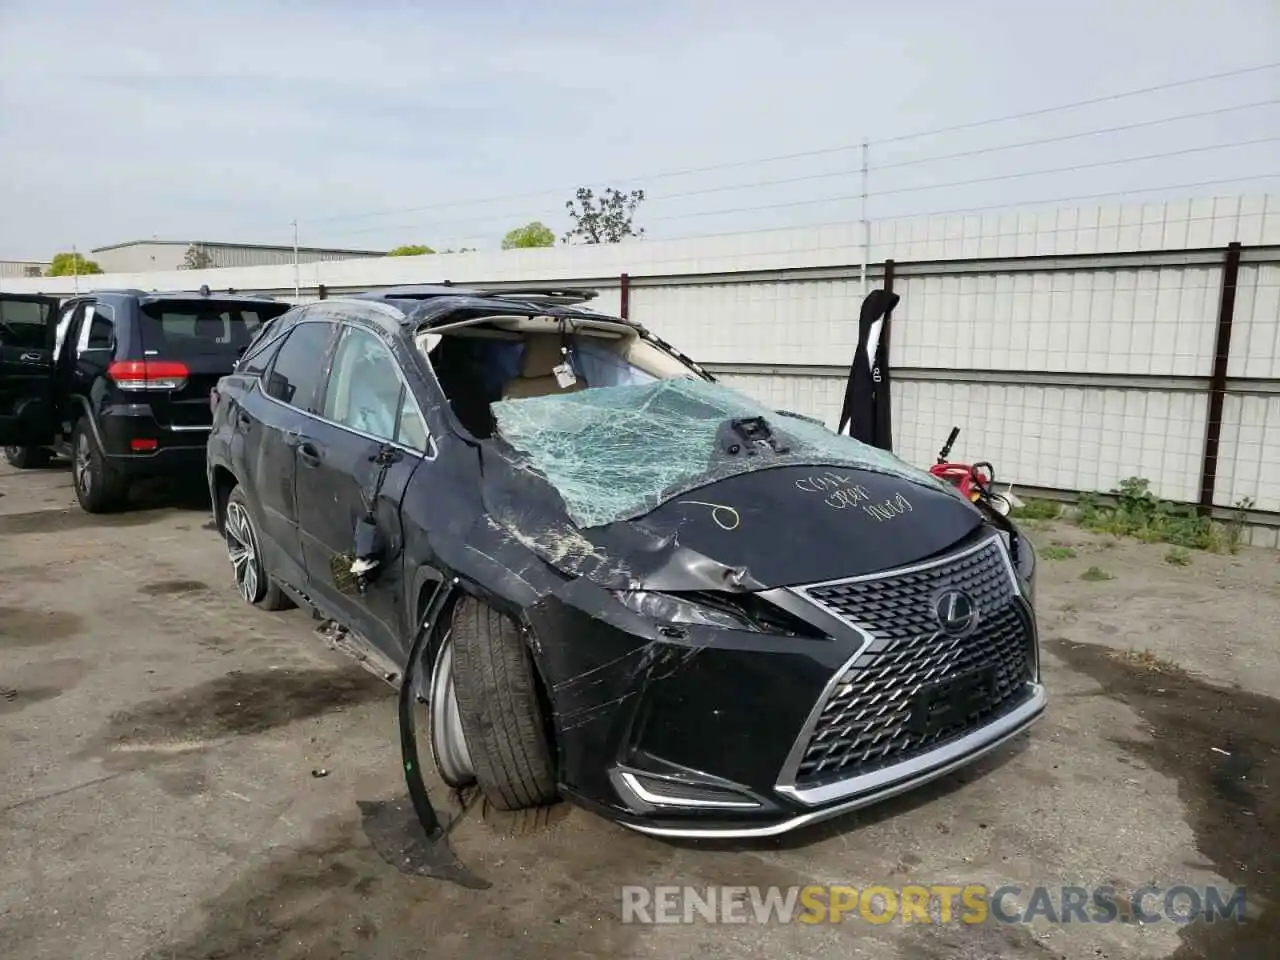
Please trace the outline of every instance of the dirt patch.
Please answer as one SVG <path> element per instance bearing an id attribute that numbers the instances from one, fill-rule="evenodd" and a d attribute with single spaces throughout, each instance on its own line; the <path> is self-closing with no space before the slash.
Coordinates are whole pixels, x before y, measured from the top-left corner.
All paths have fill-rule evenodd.
<path id="1" fill-rule="evenodd" d="M 610 884 L 567 880 L 581 859 L 542 849 L 543 863 L 530 862 L 530 849 L 508 851 L 535 875 L 518 870 L 515 883 L 481 892 L 434 880 L 405 876 L 383 861 L 364 836 L 357 816 L 327 822 L 316 841 L 302 848 L 274 854 L 203 906 L 201 927 L 146 954 L 143 960 L 269 960 L 305 957 L 326 960 L 348 957 L 385 958 L 426 955 L 491 957 L 624 956 L 637 931 L 621 925 L 611 916 L 616 892 Z"/>
<path id="2" fill-rule="evenodd" d="M 29 687 L 19 688 L 0 685 L 0 714 L 17 712 L 34 703 L 60 696 L 63 691 L 55 687 Z"/>
<path id="3" fill-rule="evenodd" d="M 388 697 L 388 686 L 359 667 L 338 670 L 312 669 L 283 669 L 246 672 L 237 671 L 158 700 L 149 701 L 112 717 L 102 739 L 110 747 L 163 747 L 167 744 L 201 743 L 231 736 L 255 734 L 338 709 Z"/>
<path id="4" fill-rule="evenodd" d="M 139 593 L 154 596 L 158 596 L 208 591 L 208 585 L 200 581 L 179 579 L 175 580 L 158 581 L 146 584 L 139 588 Z"/>
<path id="5" fill-rule="evenodd" d="M 39 610 L 13 606 L 0 606 L 0 647 L 23 647 L 38 646 L 75 635 L 83 630 L 83 619 L 77 615 L 60 611 Z"/>
<path id="6" fill-rule="evenodd" d="M 89 514 L 77 507 L 61 510 L 45 510 L 11 514 L 0 516 L 0 535 L 55 533 L 88 528 L 115 528 L 147 525 L 172 514 L 173 510 L 145 510 L 127 511 L 115 514 Z"/>
<path id="7" fill-rule="evenodd" d="M 1145 657 L 1117 656 L 1105 647 L 1053 639 L 1045 645 L 1072 668 L 1094 678 L 1102 687 L 1102 694 L 1132 707 L 1152 729 L 1151 741 L 1112 741 L 1177 782 L 1179 797 L 1187 809 L 1187 822 L 1195 832 L 1198 850 L 1229 883 L 1245 888 L 1250 917 L 1244 922 L 1193 923 L 1180 931 L 1183 941 L 1175 959 L 1249 960 L 1271 955 L 1280 936 L 1280 798 L 1280 701 L 1238 689 L 1227 689 L 1204 682 L 1164 661 L 1149 662 Z"/>

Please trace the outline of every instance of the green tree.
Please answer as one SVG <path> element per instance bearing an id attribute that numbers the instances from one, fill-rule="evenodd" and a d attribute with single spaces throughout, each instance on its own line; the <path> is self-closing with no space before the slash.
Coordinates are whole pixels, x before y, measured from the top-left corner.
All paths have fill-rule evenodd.
<path id="1" fill-rule="evenodd" d="M 629 236 L 639 237 L 644 235 L 644 228 L 633 229 L 633 221 L 636 209 L 645 198 L 644 190 L 633 190 L 629 193 L 624 193 L 612 188 L 607 189 L 597 198 L 591 188 L 581 187 L 576 191 L 575 200 L 566 202 L 566 208 L 575 225 L 563 237 L 563 243 L 582 243 L 593 244 L 618 242 Z"/>
<path id="2" fill-rule="evenodd" d="M 428 246 L 419 244 L 412 244 L 399 246 L 388 252 L 386 256 L 417 256 L 422 255 L 433 254 L 437 252 Z"/>
<path id="3" fill-rule="evenodd" d="M 541 221 L 533 221 L 523 226 L 516 228 L 508 232 L 504 237 L 501 244 L 503 250 L 515 249 L 549 247 L 555 245 L 555 237 L 553 231 Z"/>
<path id="4" fill-rule="evenodd" d="M 60 252 L 53 257 L 50 267 L 45 275 L 51 277 L 93 274 L 102 274 L 103 270 L 96 262 L 86 259 L 80 253 Z"/>
<path id="5" fill-rule="evenodd" d="M 178 269 L 191 270 L 200 270 L 214 267 L 214 259 L 207 250 L 197 245 L 192 245 L 186 250 L 183 261 Z"/>

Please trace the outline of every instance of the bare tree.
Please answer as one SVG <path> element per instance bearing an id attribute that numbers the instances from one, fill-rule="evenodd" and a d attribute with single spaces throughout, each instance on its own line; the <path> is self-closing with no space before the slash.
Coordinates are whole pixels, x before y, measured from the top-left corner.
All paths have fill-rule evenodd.
<path id="1" fill-rule="evenodd" d="M 590 187 L 580 187 L 575 193 L 575 200 L 566 202 L 566 208 L 575 225 L 561 238 L 564 243 L 583 243 L 587 244 L 616 243 L 627 237 L 640 237 L 644 235 L 644 228 L 633 228 L 633 221 L 636 209 L 645 198 L 644 191 L 639 189 L 624 193 L 613 188 L 606 189 L 598 198 Z"/>

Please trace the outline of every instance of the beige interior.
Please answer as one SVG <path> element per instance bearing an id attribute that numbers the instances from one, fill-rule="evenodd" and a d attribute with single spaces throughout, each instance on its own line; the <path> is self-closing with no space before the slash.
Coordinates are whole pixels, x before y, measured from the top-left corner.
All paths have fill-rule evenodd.
<path id="1" fill-rule="evenodd" d="M 527 333 L 524 337 L 524 348 L 519 375 L 507 381 L 503 391 L 503 399 L 535 397 L 577 392 L 589 386 L 581 375 L 570 385 L 562 387 L 554 372 L 555 368 L 564 361 L 561 351 L 561 339 L 558 333 Z"/>

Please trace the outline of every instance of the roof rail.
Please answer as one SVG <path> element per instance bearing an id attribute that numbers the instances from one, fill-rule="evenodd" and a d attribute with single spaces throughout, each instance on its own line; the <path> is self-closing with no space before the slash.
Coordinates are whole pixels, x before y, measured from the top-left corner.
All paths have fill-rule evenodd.
<path id="1" fill-rule="evenodd" d="M 481 296 L 525 301 L 549 305 L 561 304 L 568 305 L 583 303 L 597 298 L 599 294 L 597 290 L 584 288 L 576 289 L 553 287 L 480 287 L 474 291 Z"/>

